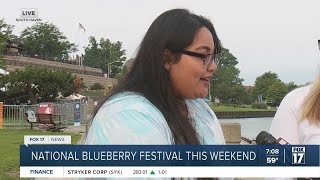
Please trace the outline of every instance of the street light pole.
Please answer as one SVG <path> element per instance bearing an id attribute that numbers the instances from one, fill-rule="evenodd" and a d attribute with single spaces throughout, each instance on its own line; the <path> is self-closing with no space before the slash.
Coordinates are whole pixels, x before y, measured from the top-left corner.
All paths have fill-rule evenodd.
<path id="1" fill-rule="evenodd" d="M 84 59 L 83 54 L 81 54 L 80 61 L 80 66 L 83 66 L 83 57 Z"/>
<path id="2" fill-rule="evenodd" d="M 211 92 L 210 94 L 211 88 L 211 82 L 209 80 L 209 85 L 208 89 L 209 93 L 208 91 L 209 102 L 211 102 Z"/>
<path id="3" fill-rule="evenodd" d="M 118 62 L 119 61 L 115 61 L 115 62 L 108 63 L 108 68 L 107 66 L 108 71 L 108 75 L 107 78 L 110 78 L 111 64 Z"/>

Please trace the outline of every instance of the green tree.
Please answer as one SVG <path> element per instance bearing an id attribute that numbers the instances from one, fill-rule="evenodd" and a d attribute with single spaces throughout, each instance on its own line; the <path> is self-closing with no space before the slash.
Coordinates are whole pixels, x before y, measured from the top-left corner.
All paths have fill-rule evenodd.
<path id="1" fill-rule="evenodd" d="M 253 89 L 249 89 L 248 91 L 247 89 L 247 97 L 245 98 L 245 102 L 243 103 L 248 104 L 253 104 L 251 103 L 255 102 L 256 98 L 253 94 Z"/>
<path id="2" fill-rule="evenodd" d="M 101 38 L 99 44 L 95 38 L 95 37 L 91 36 L 89 39 L 89 44 L 85 49 L 85 54 L 83 64 L 91 67 L 100 68 L 102 69 L 104 73 L 108 73 L 108 64 L 112 62 L 110 75 L 113 77 L 118 74 L 121 74 L 122 70 L 122 66 L 124 62 L 126 59 L 125 54 L 125 50 L 122 49 L 122 43 L 118 41 L 113 43 L 108 39 Z"/>
<path id="3" fill-rule="evenodd" d="M 6 93 L 7 97 L 13 97 L 17 95 L 17 94 L 22 95 L 27 95 L 33 104 L 40 102 L 50 101 L 54 101 L 60 92 L 63 96 L 67 96 L 74 92 L 73 81 L 74 83 L 74 77 L 70 73 L 62 71 L 52 71 L 44 68 L 42 69 L 36 69 L 27 67 L 25 70 L 17 70 L 12 72 L 8 75 L 2 76 L 0 79 L 0 88 L 5 86 L 7 90 Z"/>
<path id="4" fill-rule="evenodd" d="M 253 89 L 253 95 L 257 100 L 258 95 L 261 94 L 263 100 L 267 100 L 266 99 L 268 92 L 269 88 L 274 82 L 279 81 L 280 81 L 277 74 L 270 71 L 269 71 L 256 78 L 255 83 L 255 85 Z"/>
<path id="5" fill-rule="evenodd" d="M 128 70 L 127 66 L 124 65 L 122 70 L 121 74 L 117 74 L 114 78 L 115 78 L 119 81 L 123 80 L 126 76 L 127 72 L 128 74 Z"/>
<path id="6" fill-rule="evenodd" d="M 101 48 L 100 48 L 98 43 L 95 38 L 95 37 L 90 36 L 92 37 L 89 37 L 89 44 L 85 49 L 85 54 L 83 64 L 87 66 L 92 67 L 99 68 L 101 62 L 103 57 L 101 52 Z"/>
<path id="7" fill-rule="evenodd" d="M 12 33 L 14 26 L 12 25 L 7 24 L 4 20 L 5 19 L 0 19 L 0 67 L 1 69 L 5 69 L 5 64 L 3 60 L 3 56 L 5 48 L 6 41 L 14 37 L 15 37 Z"/>
<path id="8" fill-rule="evenodd" d="M 73 85 L 74 89 L 74 93 L 78 94 L 80 92 L 81 86 L 83 86 L 84 85 L 80 76 L 76 75 L 74 76 Z"/>
<path id="9" fill-rule="evenodd" d="M 299 87 L 299 86 L 295 84 L 295 83 L 291 81 L 291 83 L 290 81 L 287 85 L 288 91 L 289 92 Z"/>
<path id="10" fill-rule="evenodd" d="M 236 57 L 231 54 L 228 49 L 224 48 L 222 50 L 222 58 L 218 66 L 218 70 L 215 73 L 211 81 L 211 96 L 219 98 L 221 102 L 228 102 L 232 99 L 237 99 L 235 100 L 240 101 L 239 97 L 236 91 L 243 88 L 242 85 L 243 80 L 239 76 L 240 71 L 236 66 L 238 63 Z M 241 92 L 243 92 L 242 89 Z"/>
<path id="11" fill-rule="evenodd" d="M 45 22 L 47 23 L 38 23 L 34 25 L 23 30 L 20 37 L 23 43 L 27 49 L 28 53 L 34 54 L 38 54 L 40 56 L 45 59 L 52 59 L 63 62 L 68 60 L 68 55 L 69 53 L 77 51 L 77 47 L 74 43 L 70 43 L 67 39 L 59 29 L 58 27 L 51 23 Z"/>
<path id="12" fill-rule="evenodd" d="M 5 61 L 3 59 L 3 54 L 0 53 L 0 69 L 6 69 L 5 65 Z M 1 77 L 1 73 L 0 75 Z M 0 48 L 1 48 L 1 47 L 0 46 Z"/>
<path id="13" fill-rule="evenodd" d="M 211 94 L 215 94 L 211 97 L 215 97 L 220 99 L 220 102 L 227 103 L 231 98 L 231 90 L 229 84 L 226 82 L 219 82 L 221 83 L 214 85 L 210 85 L 212 86 L 211 88 L 211 92 L 214 92 Z"/>
<path id="14" fill-rule="evenodd" d="M 231 99 L 239 104 L 244 104 L 248 102 L 250 98 L 247 90 L 241 85 L 237 85 L 233 87 L 232 86 L 231 93 Z"/>
<path id="15" fill-rule="evenodd" d="M 280 81 L 275 81 L 269 88 L 267 94 L 266 100 L 271 103 L 275 106 L 279 106 L 281 102 L 284 97 L 288 92 L 288 88 L 287 88 L 286 84 Z"/>

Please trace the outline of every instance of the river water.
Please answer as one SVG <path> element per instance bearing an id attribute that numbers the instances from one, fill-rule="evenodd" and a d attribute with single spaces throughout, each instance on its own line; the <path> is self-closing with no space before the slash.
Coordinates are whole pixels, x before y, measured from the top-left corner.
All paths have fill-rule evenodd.
<path id="1" fill-rule="evenodd" d="M 232 119 L 220 119 L 218 120 L 222 123 L 232 123 L 236 122 L 241 124 L 241 136 L 250 139 L 255 139 L 259 132 L 260 133 L 262 131 L 269 131 L 269 130 L 273 117 L 267 117 L 263 118 L 250 118 Z"/>

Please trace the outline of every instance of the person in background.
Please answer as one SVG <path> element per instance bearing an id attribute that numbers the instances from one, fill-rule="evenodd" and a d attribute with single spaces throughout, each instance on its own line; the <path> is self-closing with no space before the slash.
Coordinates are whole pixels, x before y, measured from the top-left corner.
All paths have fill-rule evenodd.
<path id="1" fill-rule="evenodd" d="M 320 144 L 320 76 L 315 82 L 307 86 L 296 89 L 287 94 L 281 103 L 273 120 L 271 125 L 270 132 L 275 138 L 282 138 L 291 144 Z"/>
<path id="2" fill-rule="evenodd" d="M 190 12 L 184 9 L 173 9 L 163 13 L 154 20 L 143 38 L 131 69 L 124 80 L 98 105 L 93 117 L 88 123 L 85 144 L 153 144 L 162 145 L 185 144 L 226 144 L 217 118 L 211 109 L 201 98 L 207 97 L 209 82 L 217 68 L 220 56 L 221 46 L 213 25 L 208 19 Z"/>

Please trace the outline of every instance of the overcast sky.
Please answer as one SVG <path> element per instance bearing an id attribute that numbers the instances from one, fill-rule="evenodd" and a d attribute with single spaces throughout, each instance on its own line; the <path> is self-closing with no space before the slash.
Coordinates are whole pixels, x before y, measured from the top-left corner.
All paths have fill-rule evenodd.
<path id="1" fill-rule="evenodd" d="M 88 43 L 87 37 L 91 36 L 108 38 L 112 41 L 121 41 L 127 53 L 127 58 L 133 57 L 140 42 L 151 23 L 160 13 L 173 8 L 186 8 L 197 14 L 205 16 L 213 22 L 219 37 L 225 47 L 237 58 L 241 72 L 240 77 L 244 79 L 244 84 L 249 85 L 254 83 L 256 77 L 268 71 L 276 72 L 282 81 L 286 82 L 293 81 L 298 84 L 303 84 L 314 80 L 319 71 L 317 69 L 320 63 L 320 53 L 317 42 L 320 37 L 320 1 L 316 0 L 222 0 L 128 0 L 69 0 L 65 1 L 59 0 L 8 0 L 1 2 L 0 10 L 0 18 L 4 18 L 6 22 L 15 26 L 14 34 L 19 34 L 21 30 L 33 24 L 32 22 L 17 22 L 15 18 L 19 18 L 21 8 L 38 8 L 38 17 L 44 22 L 51 22 L 58 26 L 71 42 L 78 44 L 82 47 Z M 80 33 L 78 26 L 79 21 L 86 29 L 86 33 Z"/>

